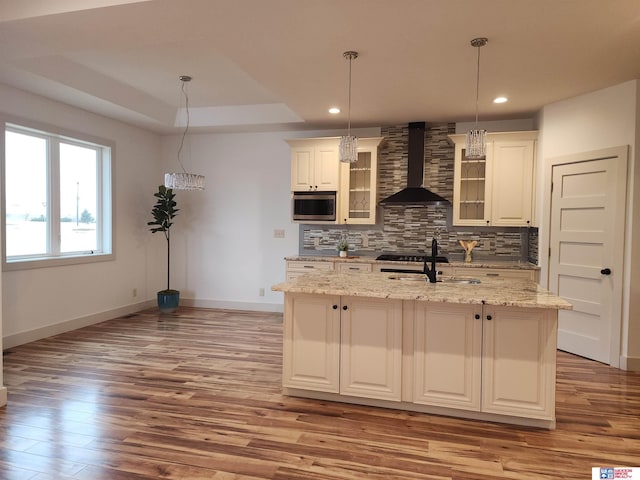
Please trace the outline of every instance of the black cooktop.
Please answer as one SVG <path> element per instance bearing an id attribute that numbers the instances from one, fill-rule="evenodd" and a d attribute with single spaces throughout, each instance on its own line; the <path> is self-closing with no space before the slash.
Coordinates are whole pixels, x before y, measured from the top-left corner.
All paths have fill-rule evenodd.
<path id="1" fill-rule="evenodd" d="M 377 257 L 376 260 L 385 261 L 393 261 L 416 262 L 425 262 L 425 256 L 428 262 L 431 258 L 430 256 L 420 255 L 394 254 L 382 254 Z M 436 256 L 436 263 L 448 263 L 447 257 L 441 256 Z"/>

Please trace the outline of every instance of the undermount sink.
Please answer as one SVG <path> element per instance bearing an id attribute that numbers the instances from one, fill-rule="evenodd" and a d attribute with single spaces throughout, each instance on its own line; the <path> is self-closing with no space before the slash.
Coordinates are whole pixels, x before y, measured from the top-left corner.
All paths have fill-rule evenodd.
<path id="1" fill-rule="evenodd" d="M 391 280 L 408 281 L 422 282 L 429 283 L 425 277 L 425 275 L 421 273 L 417 273 L 415 274 L 402 274 L 390 275 L 387 277 Z M 447 277 L 442 279 L 438 280 L 438 283 L 457 284 L 479 284 L 482 282 L 478 279 L 472 278 L 465 278 Z"/>
<path id="2" fill-rule="evenodd" d="M 426 280 L 425 275 L 421 273 L 418 273 L 414 274 L 409 274 L 391 275 L 387 276 L 390 280 L 411 281 L 425 282 Z"/>
<path id="3" fill-rule="evenodd" d="M 461 284 L 479 284 L 482 282 L 478 279 L 472 278 L 459 278 L 449 277 L 451 278 L 447 278 L 440 280 L 444 283 Z"/>

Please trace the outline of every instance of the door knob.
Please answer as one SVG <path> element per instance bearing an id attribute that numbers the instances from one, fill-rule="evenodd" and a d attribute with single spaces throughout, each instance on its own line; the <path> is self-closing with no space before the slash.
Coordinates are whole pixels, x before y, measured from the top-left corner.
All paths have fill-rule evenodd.
<path id="1" fill-rule="evenodd" d="M 604 268 L 599 272 L 603 275 L 610 275 L 612 273 L 610 268 Z"/>

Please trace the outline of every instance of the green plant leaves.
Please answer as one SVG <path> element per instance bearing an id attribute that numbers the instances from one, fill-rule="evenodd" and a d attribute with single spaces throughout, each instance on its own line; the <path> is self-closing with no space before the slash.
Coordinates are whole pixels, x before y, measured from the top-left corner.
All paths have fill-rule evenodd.
<path id="1" fill-rule="evenodd" d="M 167 188 L 163 185 L 158 186 L 158 192 L 154 193 L 154 197 L 156 197 L 157 201 L 151 212 L 154 220 L 146 223 L 153 228 L 150 229 L 152 233 L 161 232 L 168 232 L 173 223 L 172 221 L 179 210 L 176 206 L 175 195 L 171 189 Z"/>

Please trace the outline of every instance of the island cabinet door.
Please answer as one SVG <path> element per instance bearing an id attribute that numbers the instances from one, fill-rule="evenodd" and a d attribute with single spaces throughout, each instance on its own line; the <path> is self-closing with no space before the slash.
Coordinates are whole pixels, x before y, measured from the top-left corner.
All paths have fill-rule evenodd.
<path id="1" fill-rule="evenodd" d="M 327 295 L 297 294 L 285 294 L 283 354 L 283 386 L 287 387 L 334 393 L 339 393 L 340 329 L 340 297 Z"/>
<path id="2" fill-rule="evenodd" d="M 440 304 L 416 302 L 416 311 L 414 327 L 414 391 L 413 402 L 420 404 L 479 411 L 481 400 L 481 356 L 482 334 L 481 305 Z"/>
<path id="3" fill-rule="evenodd" d="M 342 337 L 340 394 L 347 395 L 397 401 L 401 401 L 402 353 L 402 300 L 394 300 L 358 297 L 342 297 Z"/>
<path id="4" fill-rule="evenodd" d="M 555 379 L 557 323 L 557 312 L 552 310 L 529 308 L 499 307 L 485 307 L 484 314 L 483 357 L 483 388 L 482 411 L 492 413 L 553 420 L 555 416 Z"/>

